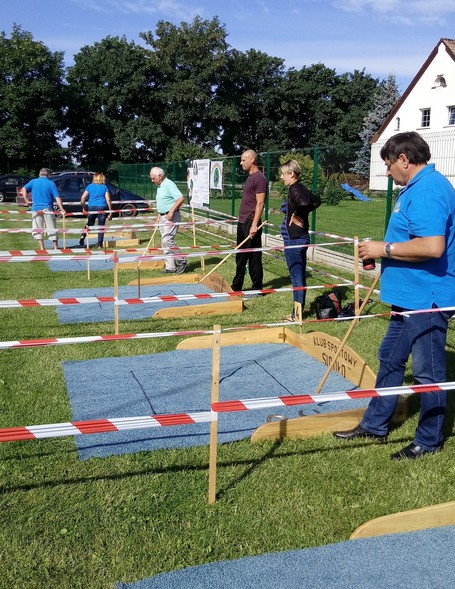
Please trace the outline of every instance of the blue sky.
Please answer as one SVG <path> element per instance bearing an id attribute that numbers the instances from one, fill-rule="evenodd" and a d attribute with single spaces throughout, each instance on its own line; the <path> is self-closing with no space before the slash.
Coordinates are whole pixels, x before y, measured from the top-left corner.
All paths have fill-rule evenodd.
<path id="1" fill-rule="evenodd" d="M 246 2 L 235 0 L 212 1 L 204 0 L 9 0 L 2 3 L 0 29 L 9 36 L 14 22 L 33 35 L 34 39 L 43 42 L 53 51 L 65 51 L 65 65 L 71 65 L 73 56 L 83 46 L 99 41 L 107 36 L 125 36 L 127 40 L 142 43 L 139 32 L 154 31 L 158 20 L 168 20 L 178 25 L 184 20 L 191 21 L 196 14 L 207 19 L 218 16 L 221 23 L 225 25 L 229 44 L 239 50 L 254 48 L 275 57 L 283 58 L 287 67 L 299 68 L 320 62 L 340 73 L 364 69 L 375 77 L 384 78 L 391 73 L 395 75 L 402 93 L 441 37 L 455 38 L 455 0 L 322 0 L 250 0 Z"/>

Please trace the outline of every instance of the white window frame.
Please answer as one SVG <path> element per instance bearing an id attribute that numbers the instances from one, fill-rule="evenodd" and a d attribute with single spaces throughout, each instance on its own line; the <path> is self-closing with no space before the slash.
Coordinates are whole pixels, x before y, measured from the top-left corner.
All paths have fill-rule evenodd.
<path id="1" fill-rule="evenodd" d="M 430 127 L 431 117 L 431 108 L 422 108 L 421 110 L 420 108 L 421 115 L 421 119 L 420 124 L 421 128 L 428 128 Z"/>
<path id="2" fill-rule="evenodd" d="M 451 126 L 455 126 L 455 105 L 448 107 L 448 125 Z"/>

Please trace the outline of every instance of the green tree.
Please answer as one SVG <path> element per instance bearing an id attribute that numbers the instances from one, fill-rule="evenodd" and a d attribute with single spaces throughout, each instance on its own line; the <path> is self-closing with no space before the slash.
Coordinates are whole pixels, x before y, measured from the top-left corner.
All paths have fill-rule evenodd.
<path id="1" fill-rule="evenodd" d="M 284 199 L 286 197 L 288 190 L 281 178 L 281 166 L 287 161 L 292 159 L 298 162 L 301 171 L 299 180 L 311 191 L 313 187 L 314 160 L 307 154 L 296 152 L 290 152 L 280 156 L 279 161 L 280 167 L 278 168 L 275 188 Z M 318 191 L 322 193 L 324 187 L 326 182 L 324 171 L 320 165 L 317 166 L 317 183 Z"/>
<path id="2" fill-rule="evenodd" d="M 219 85 L 218 92 L 218 113 L 220 124 L 218 141 L 224 153 L 229 154 L 237 153 L 246 148 L 250 148 L 260 151 L 281 147 L 276 131 L 276 125 L 280 115 L 278 110 L 284 74 L 284 61 L 279 58 L 271 57 L 264 53 L 253 49 L 243 52 L 233 49 L 230 53 L 226 68 Z"/>
<path id="3" fill-rule="evenodd" d="M 357 173 L 366 178 L 369 178 L 370 166 L 370 158 L 371 150 L 370 143 L 372 138 L 382 125 L 392 109 L 400 98 L 400 94 L 394 74 L 389 74 L 389 76 L 380 83 L 373 97 L 373 107 L 363 119 L 363 127 L 359 135 L 362 142 L 362 147 L 357 153 L 357 158 L 355 164 L 352 168 L 353 172 Z"/>
<path id="4" fill-rule="evenodd" d="M 52 53 L 42 42 L 34 41 L 31 34 L 14 24 L 9 39 L 4 31 L 0 35 L 0 159 L 2 171 L 15 170 L 22 167 L 34 172 L 42 166 L 55 167 L 67 161 L 67 150 L 60 144 L 64 130 L 63 115 L 66 103 L 63 80 L 64 75 L 63 52 Z"/>
<path id="5" fill-rule="evenodd" d="M 149 96 L 155 106 L 161 113 L 161 124 L 167 143 L 164 156 L 174 152 L 183 145 L 188 145 L 190 150 L 194 151 L 194 145 L 207 150 L 217 145 L 220 113 L 217 103 L 218 84 L 226 66 L 228 46 L 226 40 L 227 32 L 216 17 L 208 21 L 197 17 L 190 23 L 181 22 L 180 28 L 167 21 L 158 21 L 155 34 L 150 32 L 140 33 L 146 44 L 150 46 L 149 57 L 153 67 L 153 83 L 149 89 Z"/>
<path id="6" fill-rule="evenodd" d="M 75 58 L 75 63 L 68 71 L 68 83 L 69 105 L 66 119 L 70 138 L 69 146 L 73 155 L 83 164 L 95 163 L 148 161 L 160 153 L 160 147 L 164 140 L 163 132 L 159 120 L 159 113 L 147 108 L 150 79 L 152 78 L 149 61 L 145 49 L 123 38 L 108 36 L 100 42 L 82 48 Z"/>
<path id="7" fill-rule="evenodd" d="M 336 72 L 320 63 L 298 69 L 291 68 L 287 71 L 283 80 L 280 99 L 276 106 L 278 113 L 276 128 L 276 133 L 283 148 L 300 148 L 309 146 L 319 142 L 325 143 L 325 138 L 329 130 L 331 99 L 336 77 Z"/>
<path id="8" fill-rule="evenodd" d="M 330 124 L 325 136 L 326 145 L 356 143 L 358 135 L 362 128 L 363 119 L 373 105 L 374 96 L 379 81 L 363 71 L 356 70 L 351 73 L 346 73 L 336 76 L 331 98 Z"/>

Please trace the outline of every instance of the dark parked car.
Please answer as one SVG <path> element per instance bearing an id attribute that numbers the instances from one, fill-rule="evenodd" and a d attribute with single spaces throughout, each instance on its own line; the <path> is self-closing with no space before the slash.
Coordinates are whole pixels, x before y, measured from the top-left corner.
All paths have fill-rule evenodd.
<path id="1" fill-rule="evenodd" d="M 20 188 L 32 178 L 26 176 L 10 175 L 4 175 L 0 177 L 0 202 L 4 202 L 9 200 L 14 202 L 17 193 L 17 189 Z"/>
<path id="2" fill-rule="evenodd" d="M 80 201 L 86 186 L 92 182 L 93 173 L 65 173 L 61 174 L 54 174 L 49 177 L 56 185 L 62 200 L 64 208 L 68 212 L 78 213 L 82 212 L 82 207 Z M 122 216 L 124 217 L 135 216 L 139 213 L 147 213 L 149 206 L 149 202 L 142 197 L 124 189 L 118 187 L 106 180 L 111 198 L 113 210 L 120 211 L 113 216 Z M 25 205 L 22 195 L 18 195 L 16 201 L 19 204 Z"/>

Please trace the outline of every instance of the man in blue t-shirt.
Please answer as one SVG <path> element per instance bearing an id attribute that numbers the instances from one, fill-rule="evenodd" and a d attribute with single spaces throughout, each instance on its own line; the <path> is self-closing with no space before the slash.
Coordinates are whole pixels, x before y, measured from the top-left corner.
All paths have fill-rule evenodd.
<path id="1" fill-rule="evenodd" d="M 442 383 L 446 381 L 446 357 L 445 350 L 448 322 L 453 313 L 435 310 L 455 306 L 455 189 L 445 177 L 435 170 L 434 164 L 427 164 L 431 156 L 429 146 L 417 132 L 405 132 L 391 137 L 381 149 L 381 157 L 387 166 L 387 176 L 391 176 L 396 184 L 404 187 L 398 196 L 387 230 L 384 241 L 367 241 L 359 244 L 359 256 L 363 259 L 382 258 L 381 273 L 381 299 L 392 305 L 392 314 L 388 329 L 379 349 L 378 357 L 380 364 L 376 382 L 376 388 L 402 386 L 407 360 L 412 354 L 412 373 L 417 384 Z M 411 459 L 440 450 L 444 443 L 443 431 L 447 392 L 425 392 L 420 395 L 421 406 L 419 423 L 412 443 L 390 456 L 393 460 Z M 335 432 L 335 437 L 344 440 L 368 437 L 386 441 L 389 424 L 397 404 L 398 396 L 379 396 L 371 400 L 359 426 L 352 430 Z M 406 314 L 406 311 L 420 311 L 422 313 Z"/>
<path id="2" fill-rule="evenodd" d="M 57 202 L 60 212 L 64 215 L 65 211 L 55 183 L 49 180 L 50 172 L 49 168 L 42 168 L 39 173 L 39 177 L 28 182 L 21 190 L 22 195 L 27 202 L 27 193 L 31 193 L 31 197 L 32 203 L 31 207 L 32 211 L 32 237 L 38 241 L 41 250 L 45 250 L 44 245 L 43 230 L 45 224 L 49 240 L 53 242 L 53 249 L 58 249 L 58 238 L 56 228 L 56 219 L 54 209 L 54 201 Z"/>
<path id="3" fill-rule="evenodd" d="M 174 182 L 166 177 L 163 169 L 158 167 L 153 167 L 150 172 L 150 180 L 157 186 L 156 203 L 158 213 L 157 220 L 161 235 L 163 252 L 166 254 L 165 261 L 166 267 L 164 273 L 171 273 L 180 274 L 185 271 L 187 264 L 186 259 L 180 255 L 180 251 L 176 246 L 175 239 L 181 219 L 180 212 L 180 208 L 184 202 L 184 198 L 181 192 Z"/>

